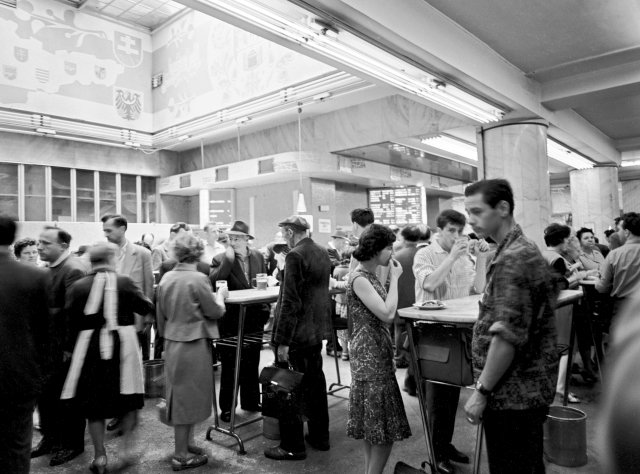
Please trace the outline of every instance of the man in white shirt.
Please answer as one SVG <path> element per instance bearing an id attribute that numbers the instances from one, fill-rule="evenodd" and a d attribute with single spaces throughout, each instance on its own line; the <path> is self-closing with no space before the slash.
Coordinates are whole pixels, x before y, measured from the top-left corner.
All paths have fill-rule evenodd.
<path id="1" fill-rule="evenodd" d="M 454 210 L 444 210 L 437 218 L 438 233 L 432 240 L 431 245 L 422 248 L 415 254 L 413 268 L 415 279 L 416 302 L 420 303 L 429 300 L 445 300 L 463 297 L 483 291 L 486 260 L 485 255 L 489 248 L 485 241 L 474 241 L 471 249 L 469 239 L 463 232 L 466 222 L 466 216 Z M 433 444 L 438 471 L 445 474 L 453 473 L 454 469 L 450 461 L 469 463 L 469 457 L 458 451 L 451 443 L 460 391 L 459 387 L 433 383 L 427 383 L 426 395 L 430 421 L 433 425 Z M 477 262 L 472 258 L 471 253 L 477 254 Z"/>
<path id="2" fill-rule="evenodd" d="M 226 247 L 219 242 L 220 233 L 217 224 L 214 222 L 209 222 L 203 229 L 205 233 L 205 237 L 206 243 L 202 257 L 202 261 L 210 265 L 211 265 L 213 258 L 217 255 L 225 252 Z"/>

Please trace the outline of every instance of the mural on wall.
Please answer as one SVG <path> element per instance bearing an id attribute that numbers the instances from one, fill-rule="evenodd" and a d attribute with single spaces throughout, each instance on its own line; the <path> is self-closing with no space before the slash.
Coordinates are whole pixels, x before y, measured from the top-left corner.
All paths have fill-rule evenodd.
<path id="1" fill-rule="evenodd" d="M 153 91 L 154 119 L 157 130 L 216 111 L 321 75 L 334 70 L 329 66 L 199 12 L 192 11 L 181 17 L 154 34 L 153 68 L 154 74 L 163 73 L 163 83 L 161 87 Z"/>
<path id="2" fill-rule="evenodd" d="M 16 9 L 0 8 L 0 63 L 2 71 L 0 78 L 0 106 L 24 110 L 46 115 L 55 115 L 147 131 L 151 131 L 152 123 L 151 107 L 144 98 L 150 95 L 151 39 L 149 34 L 87 14 L 58 2 L 47 0 L 20 0 Z"/>

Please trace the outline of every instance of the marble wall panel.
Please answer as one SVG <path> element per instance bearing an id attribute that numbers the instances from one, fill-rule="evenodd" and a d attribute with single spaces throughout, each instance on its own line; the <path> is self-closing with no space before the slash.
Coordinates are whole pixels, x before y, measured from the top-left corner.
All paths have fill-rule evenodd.
<path id="1" fill-rule="evenodd" d="M 622 181 L 622 190 L 623 210 L 626 212 L 640 212 L 640 180 L 634 180 L 630 181 Z"/>
<path id="2" fill-rule="evenodd" d="M 574 170 L 570 172 L 571 201 L 571 208 L 573 220 L 572 224 L 574 229 L 578 229 L 584 226 L 594 229 L 596 236 L 604 242 L 604 231 L 612 224 L 613 218 L 619 214 L 620 205 L 618 199 L 618 167 L 597 167 L 592 169 L 580 170 Z"/>

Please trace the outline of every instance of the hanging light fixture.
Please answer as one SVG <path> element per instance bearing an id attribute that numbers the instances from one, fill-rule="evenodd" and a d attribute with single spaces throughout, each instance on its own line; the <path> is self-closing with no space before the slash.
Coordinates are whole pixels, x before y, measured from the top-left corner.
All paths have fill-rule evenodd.
<path id="1" fill-rule="evenodd" d="M 298 128 L 298 166 L 300 185 L 300 190 L 298 196 L 298 201 L 296 211 L 297 214 L 305 214 L 307 211 L 304 194 L 302 191 L 303 187 L 301 166 L 302 164 L 302 159 L 301 155 L 302 151 L 301 134 L 301 123 L 302 103 L 299 102 L 297 111 L 298 113 L 298 118 L 297 122 Z"/>

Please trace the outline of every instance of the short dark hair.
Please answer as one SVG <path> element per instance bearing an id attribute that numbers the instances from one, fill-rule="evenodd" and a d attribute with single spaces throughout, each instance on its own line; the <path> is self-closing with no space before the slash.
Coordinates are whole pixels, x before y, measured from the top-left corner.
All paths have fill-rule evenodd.
<path id="1" fill-rule="evenodd" d="M 373 223 L 375 219 L 373 211 L 369 208 L 358 208 L 351 211 L 351 221 L 354 222 L 362 227 L 365 227 Z"/>
<path id="2" fill-rule="evenodd" d="M 66 244 L 69 245 L 72 239 L 72 236 L 66 231 L 65 230 L 58 227 L 52 226 L 45 226 L 44 229 L 47 230 L 53 230 L 57 231 L 57 237 L 58 243 L 62 244 Z"/>
<path id="3" fill-rule="evenodd" d="M 431 231 L 429 227 L 427 225 L 423 224 L 419 224 L 418 227 L 419 228 L 421 233 L 420 236 L 419 240 L 425 241 L 429 240 L 429 239 L 431 235 Z"/>
<path id="4" fill-rule="evenodd" d="M 514 202 L 513 191 L 509 182 L 504 179 L 488 179 L 475 182 L 469 185 L 465 189 L 465 198 L 480 193 L 483 195 L 483 201 L 494 209 L 500 201 L 504 201 L 508 203 L 510 207 L 510 215 L 513 215 L 514 207 Z"/>
<path id="5" fill-rule="evenodd" d="M 582 235 L 589 233 L 593 234 L 595 238 L 595 234 L 592 229 L 591 229 L 585 227 L 581 227 L 576 233 L 578 240 L 581 240 Z"/>
<path id="6" fill-rule="evenodd" d="M 616 232 L 614 229 L 608 229 L 604 231 L 604 235 L 607 237 L 608 237 L 612 234 Z"/>
<path id="7" fill-rule="evenodd" d="M 624 229 L 628 230 L 635 236 L 640 236 L 640 214 L 634 212 L 630 212 L 625 214 L 622 216 Z"/>
<path id="8" fill-rule="evenodd" d="M 372 224 L 360 237 L 358 245 L 353 254 L 354 258 L 359 261 L 366 261 L 371 259 L 381 251 L 395 242 L 396 237 L 392 230 L 386 226 L 378 224 Z"/>
<path id="9" fill-rule="evenodd" d="M 15 242 L 14 247 L 14 253 L 16 257 L 16 258 L 20 258 L 20 256 L 25 247 L 31 246 L 35 246 L 37 244 L 35 240 L 32 238 L 24 238 Z"/>
<path id="10" fill-rule="evenodd" d="M 441 212 L 438 216 L 436 220 L 437 227 L 441 229 L 445 228 L 447 224 L 451 224 L 459 226 L 463 229 L 466 224 L 466 217 L 461 213 L 452 209 L 448 209 Z"/>
<path id="11" fill-rule="evenodd" d="M 621 216 L 620 217 L 616 217 L 614 218 L 614 222 L 617 226 L 618 224 L 623 218 L 622 216 Z"/>
<path id="12" fill-rule="evenodd" d="M 0 245 L 11 245 L 15 239 L 15 236 L 17 228 L 16 219 L 13 218 L 6 215 L 0 215 Z"/>
<path id="13" fill-rule="evenodd" d="M 115 225 L 118 227 L 125 227 L 125 231 L 128 227 L 128 222 L 126 218 L 122 215 L 118 214 L 106 214 L 108 215 L 104 215 L 101 219 L 102 222 L 105 223 L 109 220 L 113 220 Z"/>
<path id="14" fill-rule="evenodd" d="M 170 233 L 176 233 L 183 229 L 186 231 L 190 231 L 191 227 L 187 224 L 183 222 L 178 222 L 173 225 L 172 225 L 170 229 Z"/>
<path id="15" fill-rule="evenodd" d="M 418 225 L 406 225 L 400 232 L 404 240 L 410 242 L 417 242 L 420 238 L 422 233 Z"/>
<path id="16" fill-rule="evenodd" d="M 567 238 L 571 235 L 571 230 L 568 226 L 556 223 L 553 223 L 544 229 L 544 238 L 546 246 L 552 246 L 554 247 L 561 244 Z"/>

